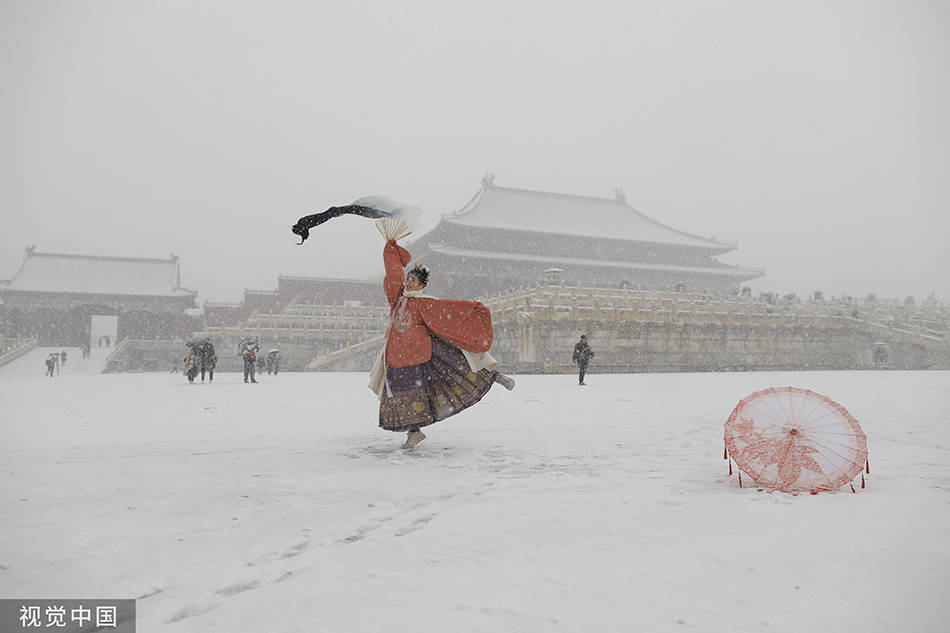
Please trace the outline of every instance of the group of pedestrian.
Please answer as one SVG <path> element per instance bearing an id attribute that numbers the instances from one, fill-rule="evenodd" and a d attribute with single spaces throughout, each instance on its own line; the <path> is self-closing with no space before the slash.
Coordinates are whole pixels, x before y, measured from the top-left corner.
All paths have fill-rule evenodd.
<path id="1" fill-rule="evenodd" d="M 45 361 L 46 369 L 46 376 L 52 377 L 54 374 L 59 375 L 61 367 L 64 367 L 67 359 L 67 352 L 63 349 L 60 353 L 54 352 L 49 354 Z"/>
<path id="2" fill-rule="evenodd" d="M 193 383 L 199 374 L 203 383 L 207 374 L 209 383 L 213 381 L 214 371 L 217 361 L 216 350 L 209 336 L 198 339 L 194 339 L 187 343 L 189 351 L 184 360 L 184 373 L 189 383 Z"/>
<path id="3" fill-rule="evenodd" d="M 258 336 L 244 336 L 238 346 L 238 354 L 243 361 L 244 377 L 244 383 L 257 383 L 257 376 L 261 375 L 266 370 L 269 374 L 278 375 L 280 367 L 280 352 L 277 348 L 269 350 L 265 357 L 259 351 Z M 215 348 L 210 337 L 201 337 L 187 341 L 188 353 L 184 359 L 184 373 L 189 383 L 193 383 L 200 374 L 200 381 L 204 383 L 206 374 L 209 382 L 213 381 L 214 371 L 218 360 Z M 172 372 L 177 370 L 173 367 Z"/>

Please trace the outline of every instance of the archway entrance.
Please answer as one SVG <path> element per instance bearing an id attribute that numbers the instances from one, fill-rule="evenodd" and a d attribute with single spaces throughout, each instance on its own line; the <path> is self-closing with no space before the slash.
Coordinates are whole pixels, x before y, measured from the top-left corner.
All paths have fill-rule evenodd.
<path id="1" fill-rule="evenodd" d="M 110 315 L 90 314 L 90 331 L 89 344 L 91 348 L 102 347 L 111 347 L 115 345 L 117 341 L 118 323 L 118 316 L 114 315 Z"/>

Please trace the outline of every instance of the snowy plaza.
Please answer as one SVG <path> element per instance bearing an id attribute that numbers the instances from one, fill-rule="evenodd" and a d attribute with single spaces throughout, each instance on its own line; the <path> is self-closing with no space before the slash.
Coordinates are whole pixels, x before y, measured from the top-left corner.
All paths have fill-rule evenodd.
<path id="1" fill-rule="evenodd" d="M 495 387 L 478 406 L 426 429 L 429 438 L 412 452 L 399 449 L 403 436 L 376 429 L 377 402 L 363 373 L 300 373 L 261 377 L 259 385 L 245 385 L 237 373 L 217 374 L 212 384 L 188 384 L 180 374 L 86 374 L 78 352 L 55 378 L 43 377 L 39 351 L 0 369 L 3 496 L 0 596 L 137 598 L 137 631 L 774 631 L 943 632 L 949 619 L 950 559 L 950 393 L 947 372 L 831 372 L 590 375 L 585 389 L 571 376 L 519 376 L 513 393 Z M 771 385 L 796 385 L 825 393 L 849 408 L 868 436 L 871 471 L 865 490 L 796 495 L 740 487 L 723 459 L 723 423 L 740 397 Z"/>

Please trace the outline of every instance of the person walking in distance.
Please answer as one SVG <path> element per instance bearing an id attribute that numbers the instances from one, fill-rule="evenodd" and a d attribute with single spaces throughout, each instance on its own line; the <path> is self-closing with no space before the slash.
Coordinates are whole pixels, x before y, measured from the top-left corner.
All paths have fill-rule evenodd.
<path id="1" fill-rule="evenodd" d="M 199 363 L 197 350 L 193 346 L 189 346 L 189 350 L 187 355 L 184 360 L 184 370 L 183 372 L 189 383 L 193 383 L 196 376 L 197 376 L 199 369 L 198 370 Z"/>
<path id="2" fill-rule="evenodd" d="M 268 351 L 267 360 L 267 366 L 268 374 L 276 375 L 279 373 L 280 353 L 278 349 L 272 349 Z"/>
<path id="3" fill-rule="evenodd" d="M 209 337 L 203 344 L 198 347 L 200 364 L 200 369 L 201 381 L 204 383 L 206 370 L 208 374 L 209 382 L 213 381 L 214 371 L 217 360 L 216 352 L 213 344 Z"/>
<path id="4" fill-rule="evenodd" d="M 573 354 L 573 362 L 579 367 L 579 386 L 587 385 L 584 380 L 590 358 L 595 355 L 588 343 L 588 339 L 587 335 L 582 335 L 579 342 L 575 346 Z"/>
<path id="5" fill-rule="evenodd" d="M 258 348 L 259 350 L 257 336 L 250 336 L 243 339 L 239 347 L 239 355 L 242 357 L 244 365 L 244 382 L 256 383 L 255 374 L 255 370 Z"/>

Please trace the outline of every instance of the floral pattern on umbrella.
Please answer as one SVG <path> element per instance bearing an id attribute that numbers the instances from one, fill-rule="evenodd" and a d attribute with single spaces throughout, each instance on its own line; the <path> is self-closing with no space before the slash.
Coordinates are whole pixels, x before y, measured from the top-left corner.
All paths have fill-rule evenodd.
<path id="1" fill-rule="evenodd" d="M 867 464 L 867 439 L 858 423 L 843 406 L 822 395 L 809 390 L 792 387 L 768 389 L 754 393 L 740 401 L 725 425 L 726 456 L 731 455 L 740 469 L 761 486 L 789 492 L 807 491 L 812 492 L 835 490 L 853 480 Z"/>

